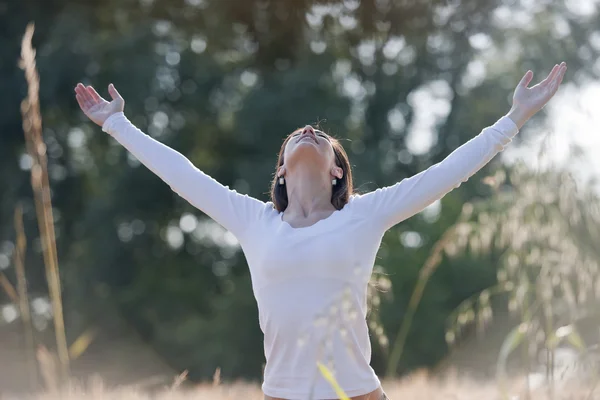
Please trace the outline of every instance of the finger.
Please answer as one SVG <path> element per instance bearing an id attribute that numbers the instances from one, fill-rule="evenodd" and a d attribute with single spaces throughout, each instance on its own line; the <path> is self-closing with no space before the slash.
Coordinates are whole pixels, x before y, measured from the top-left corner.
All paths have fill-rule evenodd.
<path id="1" fill-rule="evenodd" d="M 90 101 L 86 95 L 85 90 L 79 89 L 77 94 L 76 96 L 81 102 L 85 108 L 87 110 L 93 106 L 94 104 Z"/>
<path id="2" fill-rule="evenodd" d="M 554 80 L 558 79 L 558 78 L 561 73 L 564 66 L 566 66 L 566 64 L 567 63 L 563 62 L 559 65 L 556 65 L 549 77 L 550 81 Z"/>
<path id="3" fill-rule="evenodd" d="M 555 65 L 550 72 L 546 78 L 541 82 L 539 83 L 542 85 L 546 85 L 551 82 L 553 77 L 554 77 L 556 72 L 559 67 L 558 65 Z"/>
<path id="4" fill-rule="evenodd" d="M 83 109 L 87 110 L 93 105 L 88 99 L 85 88 L 82 84 L 78 84 L 75 89 L 76 94 L 76 98 L 77 98 L 80 105 Z"/>
<path id="5" fill-rule="evenodd" d="M 563 67 L 563 70 L 561 71 L 560 78 L 560 83 L 562 83 L 564 77 L 568 68 L 567 69 L 566 63 Z"/>
<path id="6" fill-rule="evenodd" d="M 556 70 L 552 78 L 553 79 L 555 80 L 560 78 L 560 76 L 563 72 L 563 70 L 566 66 L 566 64 L 567 63 L 563 62 L 561 64 L 557 66 Z"/>
<path id="7" fill-rule="evenodd" d="M 527 87 L 533 78 L 533 72 L 530 70 L 528 70 L 519 83 L 519 86 L 526 87 Z"/>
<path id="8" fill-rule="evenodd" d="M 561 83 L 564 76 L 564 74 L 566 70 L 566 64 L 565 66 L 563 62 L 559 67 L 557 71 L 555 73 L 551 81 L 551 87 L 552 91 L 556 91 Z"/>
<path id="9" fill-rule="evenodd" d="M 81 88 L 84 87 L 80 84 L 79 84 L 75 87 L 74 91 L 75 89 L 76 94 L 78 94 L 83 98 L 84 96 L 82 92 L 83 89 Z"/>
<path id="10" fill-rule="evenodd" d="M 546 78 L 541 82 L 540 81 L 540 85 L 547 85 L 552 81 L 555 76 L 557 71 L 560 69 L 559 65 L 555 65 Z"/>
<path id="11" fill-rule="evenodd" d="M 88 108 L 85 103 L 85 102 L 80 94 L 76 94 L 76 99 L 80 107 L 84 112 L 88 110 Z"/>
<path id="12" fill-rule="evenodd" d="M 86 89 L 89 94 L 93 99 L 96 103 L 103 101 L 101 97 L 92 86 L 87 86 Z"/>
<path id="13" fill-rule="evenodd" d="M 561 66 L 557 64 L 552 70 L 548 77 L 550 80 L 554 79 L 557 75 L 561 68 Z"/>
<path id="14" fill-rule="evenodd" d="M 119 93 L 116 89 L 112 83 L 111 83 L 108 88 L 109 93 L 112 99 L 115 100 L 122 99 L 122 98 Z"/>
<path id="15" fill-rule="evenodd" d="M 79 84 L 77 88 L 79 93 L 86 104 L 90 107 L 96 103 L 92 97 L 88 92 L 86 87 L 82 84 Z"/>
<path id="16" fill-rule="evenodd" d="M 76 87 L 75 89 L 76 93 L 77 93 L 81 96 L 83 100 L 87 100 L 88 95 L 87 92 L 86 88 L 83 84 L 79 83 Z"/>
<path id="17" fill-rule="evenodd" d="M 553 81 L 551 85 L 551 90 L 553 94 L 557 92 L 561 84 L 564 77 L 564 75 L 566 71 L 566 66 L 561 66 L 559 71 Z"/>
<path id="18" fill-rule="evenodd" d="M 561 86 L 560 85 L 562 82 L 564 77 L 567 70 L 567 69 L 566 65 L 562 67 L 560 73 L 559 71 L 558 79 L 557 77 L 558 82 L 557 86 Z"/>

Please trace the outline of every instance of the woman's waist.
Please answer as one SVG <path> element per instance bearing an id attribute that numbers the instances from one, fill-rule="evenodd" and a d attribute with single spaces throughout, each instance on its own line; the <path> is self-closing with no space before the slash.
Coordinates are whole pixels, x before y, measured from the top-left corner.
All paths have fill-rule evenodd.
<path id="1" fill-rule="evenodd" d="M 382 387 L 380 387 L 368 393 L 363 395 L 359 395 L 350 397 L 350 400 L 389 400 L 384 391 Z M 289 400 L 289 399 L 267 396 L 269 395 L 264 395 L 264 400 Z M 335 400 L 340 398 L 338 396 L 337 398 L 325 399 L 317 399 L 320 400 Z"/>
<path id="2" fill-rule="evenodd" d="M 336 391 L 329 381 L 326 380 L 320 372 L 308 376 L 299 374 L 292 376 L 266 376 L 262 386 L 266 398 L 302 400 L 315 399 L 322 400 L 339 398 Z M 378 399 L 378 397 L 371 397 L 381 388 L 380 381 L 370 366 L 365 366 L 361 368 L 349 368 L 344 371 L 336 371 L 334 374 L 337 384 L 349 398 L 362 400 L 371 399 Z"/>

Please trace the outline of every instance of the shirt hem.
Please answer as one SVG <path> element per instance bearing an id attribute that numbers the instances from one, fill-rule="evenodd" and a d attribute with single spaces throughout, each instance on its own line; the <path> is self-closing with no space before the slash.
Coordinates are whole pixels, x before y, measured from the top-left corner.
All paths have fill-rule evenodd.
<path id="1" fill-rule="evenodd" d="M 307 399 L 310 394 L 309 392 L 297 392 L 286 390 L 271 389 L 265 384 L 262 385 L 262 390 L 265 395 L 276 398 L 294 399 L 292 400 L 301 399 Z M 345 394 L 349 397 L 353 397 L 365 395 L 378 389 L 382 385 L 378 378 L 372 383 L 372 387 L 364 389 L 362 388 L 347 390 L 343 389 Z M 316 399 L 333 399 L 338 397 L 336 393 L 332 388 L 330 392 L 325 393 L 313 392 L 312 397 Z"/>

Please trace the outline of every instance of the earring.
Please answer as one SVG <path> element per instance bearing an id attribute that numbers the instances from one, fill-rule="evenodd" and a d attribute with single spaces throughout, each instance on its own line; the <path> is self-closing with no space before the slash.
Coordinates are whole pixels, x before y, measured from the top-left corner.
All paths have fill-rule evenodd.
<path id="1" fill-rule="evenodd" d="M 334 185 L 334 187 L 337 183 L 337 181 L 334 177 L 334 179 L 332 179 L 332 185 Z"/>
<path id="2" fill-rule="evenodd" d="M 284 182 L 284 178 L 282 175 L 279 179 L 279 183 L 280 185 L 284 185 L 285 181 Z"/>

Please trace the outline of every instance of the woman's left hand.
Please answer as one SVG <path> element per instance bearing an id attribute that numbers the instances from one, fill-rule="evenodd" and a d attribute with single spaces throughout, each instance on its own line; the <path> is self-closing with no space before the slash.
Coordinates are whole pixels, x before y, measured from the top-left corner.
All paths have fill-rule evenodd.
<path id="1" fill-rule="evenodd" d="M 527 87 L 533 78 L 533 71 L 528 71 L 521 80 L 515 90 L 513 97 L 513 105 L 508 115 L 520 129 L 530 118 L 544 107 L 557 91 L 562 81 L 567 69 L 566 63 L 562 62 L 560 65 L 556 65 L 545 79 L 531 88 Z"/>

